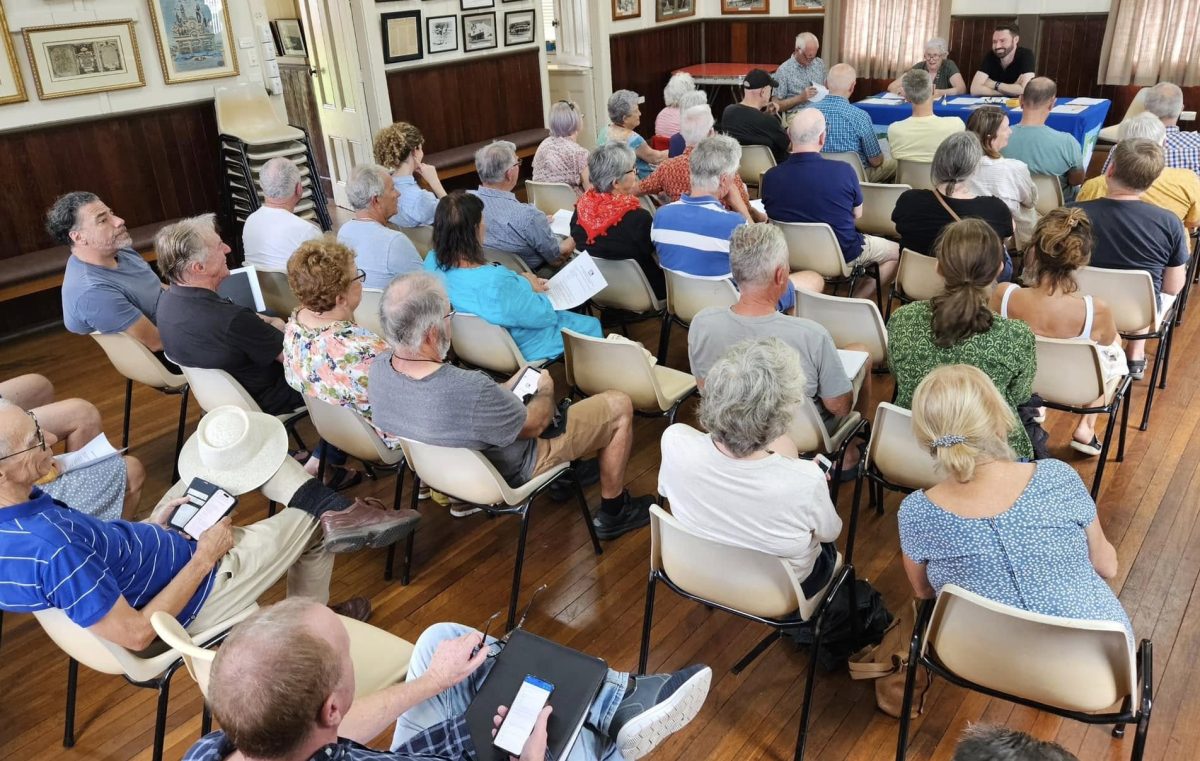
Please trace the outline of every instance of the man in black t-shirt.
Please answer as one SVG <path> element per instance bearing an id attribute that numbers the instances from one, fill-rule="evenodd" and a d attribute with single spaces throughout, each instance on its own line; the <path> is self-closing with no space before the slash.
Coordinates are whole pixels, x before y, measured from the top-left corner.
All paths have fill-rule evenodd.
<path id="1" fill-rule="evenodd" d="M 779 84 L 766 72 L 760 69 L 754 69 L 747 74 L 743 81 L 744 96 L 742 102 L 728 106 L 722 114 L 720 131 L 734 138 L 742 145 L 763 145 L 771 149 L 777 163 L 781 163 L 788 158 L 790 147 L 789 139 L 778 117 L 762 111 L 771 101 L 772 89 Z"/>
<path id="2" fill-rule="evenodd" d="M 1018 97 L 1023 93 L 1025 85 L 1035 76 L 1035 58 L 1031 49 L 1019 46 L 1019 29 L 1015 23 L 998 25 L 992 36 L 992 50 L 985 55 L 971 83 L 971 94 L 977 96 L 997 96 Z"/>

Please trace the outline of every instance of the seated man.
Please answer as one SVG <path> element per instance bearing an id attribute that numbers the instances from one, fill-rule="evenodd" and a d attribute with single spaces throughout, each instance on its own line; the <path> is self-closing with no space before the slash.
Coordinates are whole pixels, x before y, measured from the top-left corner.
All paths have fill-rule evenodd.
<path id="1" fill-rule="evenodd" d="M 742 79 L 743 97 L 741 102 L 728 105 L 721 116 L 721 131 L 737 140 L 740 145 L 761 145 L 770 149 L 777 163 L 782 162 L 788 154 L 788 139 L 778 116 L 763 111 L 771 101 L 772 88 L 778 86 L 778 82 L 762 69 L 753 69 Z"/>
<path id="2" fill-rule="evenodd" d="M 365 696 L 355 698 L 355 656 L 363 650 L 339 620 L 320 606 L 304 600 L 288 600 L 260 610 L 236 626 L 218 650 L 211 671 L 208 701 L 222 729 L 205 736 L 184 755 L 184 761 L 335 759 L 362 761 L 474 761 L 482 757 L 472 741 L 465 714 L 504 645 L 462 625 L 443 623 L 427 628 L 415 644 L 406 680 Z M 711 680 L 711 669 L 695 664 L 673 674 L 637 676 L 611 671 L 593 702 L 580 735 L 567 756 L 571 761 L 634 760 L 646 755 L 665 738 L 688 724 L 704 703 Z M 546 761 L 547 723 L 553 707 L 543 708 L 520 756 L 523 761 Z M 395 721 L 396 727 L 392 752 L 377 751 L 364 747 Z M 390 653 L 369 654 L 383 661 L 376 667 L 387 673 Z M 507 707 L 495 706 L 497 723 L 507 712 Z M 280 685 L 303 685 L 304 689 L 282 689 Z"/>
<path id="3" fill-rule="evenodd" d="M 1019 160 L 1026 164 L 1031 174 L 1058 176 L 1066 200 L 1072 200 L 1077 188 L 1084 182 L 1085 172 L 1081 146 L 1072 135 L 1045 126 L 1056 99 L 1056 83 L 1047 77 L 1034 77 L 1025 87 L 1019 99 L 1022 108 L 1020 122 L 1012 127 L 1008 144 L 1001 149 L 1002 157 Z"/>
<path id="4" fill-rule="evenodd" d="M 598 536 L 608 540 L 647 524 L 653 496 L 632 497 L 624 486 L 625 472 L 632 443 L 632 405 L 627 395 L 612 390 L 570 405 L 564 430 L 551 438 L 541 438 L 557 412 L 551 373 L 542 371 L 536 391 L 525 404 L 511 390 L 520 372 L 505 384 L 498 384 L 483 372 L 467 370 L 444 363 L 451 342 L 450 303 L 441 280 L 433 274 L 414 273 L 395 279 L 384 293 L 381 308 L 383 334 L 392 351 L 377 356 L 369 371 L 368 394 L 375 426 L 388 433 L 433 445 L 480 450 L 510 485 L 518 486 L 562 463 L 578 460 L 598 451 L 602 503 L 593 521 Z"/>
<path id="5" fill-rule="evenodd" d="M 795 37 L 793 53 L 775 70 L 775 77 L 780 84 L 776 89 L 774 99 L 767 109 L 771 113 L 785 113 L 789 118 L 799 109 L 807 106 L 818 93 L 816 86 L 825 81 L 827 74 L 826 64 L 818 55 L 820 40 L 810 32 L 802 32 Z"/>
<path id="6" fill-rule="evenodd" d="M 141 255 L 131 248 L 132 241 L 123 219 L 117 216 L 93 193 L 77 190 L 59 197 L 47 212 L 46 227 L 54 241 L 71 247 L 61 290 L 64 322 L 68 330 L 78 334 L 127 332 L 155 352 L 162 352 L 162 344 L 156 324 L 157 307 L 164 287 L 158 276 Z"/>
<path id="7" fill-rule="evenodd" d="M 976 96 L 998 96 L 1015 97 L 1020 95 L 1028 83 L 1035 75 L 1035 58 L 1032 49 L 1019 46 L 1019 27 L 1014 23 L 1002 23 L 996 27 L 992 36 L 992 48 L 985 55 L 970 85 L 970 94 Z"/>
<path id="8" fill-rule="evenodd" d="M 559 241 L 551 230 L 548 218 L 534 206 L 520 202 L 513 192 L 519 180 L 521 161 L 517 156 L 515 145 L 508 141 L 496 141 L 478 150 L 475 155 L 475 166 L 482 185 L 473 192 L 484 202 L 485 247 L 513 253 L 521 257 L 533 271 L 555 268 L 565 263 L 575 248 L 574 239 L 569 236 Z"/>
<path id="9" fill-rule="evenodd" d="M 1112 150 L 1113 162 L 1106 174 L 1109 196 L 1079 203 L 1092 222 L 1094 243 L 1090 265 L 1103 268 L 1143 270 L 1151 275 L 1161 308 L 1165 309 L 1182 289 L 1186 280 L 1186 266 L 1189 258 L 1187 234 L 1180 220 L 1170 212 L 1140 200 L 1142 193 L 1152 185 L 1164 168 L 1164 150 L 1152 141 L 1142 138 L 1121 140 Z M 1127 342 L 1126 351 L 1130 373 L 1136 380 L 1142 378 L 1146 364 L 1144 339 Z"/>
<path id="10" fill-rule="evenodd" d="M 354 167 L 346 184 L 346 196 L 355 211 L 354 218 L 344 223 L 338 231 L 337 240 L 355 251 L 357 265 L 367 274 L 362 286 L 367 288 L 381 290 L 397 275 L 422 269 L 423 259 L 407 236 L 389 226 L 389 219 L 395 215 L 399 196 L 390 174 L 383 167 L 373 164 L 362 164 Z"/>
<path id="11" fill-rule="evenodd" d="M 943 117 L 933 113 L 933 81 L 927 70 L 914 68 L 906 72 L 900 79 L 904 97 L 912 106 L 912 116 L 893 123 L 888 128 L 888 140 L 892 156 L 897 160 L 931 162 L 936 149 L 947 136 L 965 130 L 965 123 L 958 117 Z"/>
<path id="12" fill-rule="evenodd" d="M 154 612 L 166 611 L 191 632 L 205 631 L 249 606 L 287 572 L 289 594 L 327 601 L 334 554 L 390 544 L 409 534 L 419 518 L 414 511 L 383 510 L 356 499 L 353 503 L 316 482 L 287 454 L 287 435 L 279 421 L 268 415 L 223 406 L 205 416 L 179 456 L 180 479 L 145 522 L 101 521 L 56 502 L 33 484 L 51 465 L 52 455 L 36 420 L 12 404 L 0 405 L 0 554 L 7 558 L 0 573 L 0 609 L 24 613 L 60 608 L 74 623 L 115 644 L 135 651 L 145 649 L 156 637 L 149 620 Z M 257 489 L 270 499 L 288 506 L 273 516 L 246 527 L 234 527 L 226 517 L 195 540 L 167 527 L 169 518 L 185 498 L 177 498 L 197 476 L 238 495 Z M 361 598 L 339 608 L 347 615 L 369 613 L 369 604 Z M 318 525 L 324 532 L 323 544 L 318 537 Z"/>
<path id="13" fill-rule="evenodd" d="M 822 158 L 821 151 L 826 141 L 825 119 L 821 111 L 814 108 L 801 111 L 789 125 L 792 153 L 786 162 L 767 171 L 763 177 L 761 190 L 764 207 L 770 220 L 798 223 L 826 223 L 833 229 L 845 261 L 852 265 L 877 264 L 884 285 L 893 279 L 898 265 L 899 245 L 887 239 L 859 233 L 854 221 L 862 215 L 863 195 L 856 173 L 847 163 Z M 870 299 L 875 287 L 874 277 L 860 278 L 854 297 Z"/>
<path id="14" fill-rule="evenodd" d="M 1169 168 L 1182 168 L 1200 174 L 1200 132 L 1192 131 L 1181 131 L 1177 125 L 1183 108 L 1183 93 L 1179 86 L 1170 82 L 1160 82 L 1147 90 L 1145 98 L 1145 112 L 1152 114 L 1160 119 L 1166 129 L 1165 154 L 1165 166 Z M 1106 172 L 1113 159 L 1111 151 L 1102 169 L 1102 173 Z"/>
<path id="15" fill-rule="evenodd" d="M 895 176 L 896 160 L 884 156 L 869 116 L 862 110 L 850 104 L 849 100 L 856 83 L 856 70 L 844 62 L 831 68 L 826 83 L 828 95 L 813 106 L 824 114 L 828 130 L 828 137 L 823 150 L 827 152 L 857 152 L 862 163 L 867 181 L 877 183 L 888 182 Z"/>
<path id="16" fill-rule="evenodd" d="M 263 205 L 249 215 L 242 226 L 244 263 L 268 270 L 285 271 L 290 257 L 300 244 L 321 236 L 320 227 L 294 213 L 304 193 L 300 170 L 290 158 L 276 156 L 265 163 L 260 172 L 260 181 L 264 195 Z"/>

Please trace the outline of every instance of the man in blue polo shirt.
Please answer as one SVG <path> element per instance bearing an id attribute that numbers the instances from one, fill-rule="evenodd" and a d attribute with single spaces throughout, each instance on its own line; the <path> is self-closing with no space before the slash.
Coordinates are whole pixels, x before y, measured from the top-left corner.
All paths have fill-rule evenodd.
<path id="1" fill-rule="evenodd" d="M 788 129 L 792 152 L 788 160 L 765 173 L 761 189 L 764 206 L 769 218 L 780 222 L 826 223 L 833 229 L 845 260 L 854 265 L 878 264 L 884 285 L 893 279 L 898 265 L 899 245 L 893 241 L 860 233 L 854 223 L 862 213 L 863 196 L 855 171 L 847 163 L 824 159 L 820 153 L 826 141 L 826 122 L 822 112 L 816 108 L 802 110 L 792 121 Z M 861 278 L 854 296 L 869 299 L 875 287 L 873 278 Z"/>

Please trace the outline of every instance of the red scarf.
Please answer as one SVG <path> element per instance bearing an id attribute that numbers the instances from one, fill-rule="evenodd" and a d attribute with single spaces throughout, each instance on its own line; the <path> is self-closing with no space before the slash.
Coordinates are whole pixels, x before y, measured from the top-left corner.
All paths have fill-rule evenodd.
<path id="1" fill-rule="evenodd" d="M 587 244 L 593 244 L 598 236 L 602 236 L 628 213 L 641 205 L 636 197 L 631 195 L 618 195 L 611 193 L 600 193 L 590 189 L 578 199 L 576 204 L 577 220 L 587 234 Z"/>

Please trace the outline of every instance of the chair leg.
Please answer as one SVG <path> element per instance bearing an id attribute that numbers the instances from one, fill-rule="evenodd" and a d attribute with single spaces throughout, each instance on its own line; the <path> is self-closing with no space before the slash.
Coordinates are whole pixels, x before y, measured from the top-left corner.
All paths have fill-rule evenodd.
<path id="1" fill-rule="evenodd" d="M 1160 341 L 1156 354 L 1150 382 L 1147 387 L 1147 395 L 1141 423 L 1139 428 L 1142 432 L 1147 430 L 1154 397 L 1161 374 L 1165 384 L 1164 366 L 1167 359 L 1170 345 L 1170 330 Z"/>
<path id="2" fill-rule="evenodd" d="M 1167 386 L 1167 380 L 1172 352 L 1173 352 L 1174 336 L 1175 332 L 1173 327 L 1168 329 L 1166 343 L 1165 357 L 1164 357 L 1162 374 L 1159 387 L 1160 390 L 1165 390 Z"/>
<path id="3" fill-rule="evenodd" d="M 393 510 L 400 510 L 406 467 L 402 464 L 396 468 L 396 485 L 393 500 Z M 396 548 L 396 544 L 392 543 L 389 547 L 386 562 L 384 579 L 390 582 L 394 577 L 394 567 Z"/>
<path id="4" fill-rule="evenodd" d="M 899 724 L 897 744 L 896 761 L 904 761 L 906 755 L 911 713 L 914 696 L 916 678 L 919 667 L 916 647 L 911 647 L 910 656 L 906 677 L 901 712 L 899 719 Z"/>
<path id="5" fill-rule="evenodd" d="M 66 701 L 64 717 L 64 728 L 63 747 L 70 748 L 74 746 L 75 742 L 74 726 L 75 722 L 76 695 L 78 676 L 78 662 L 72 658 L 68 660 L 68 671 Z"/>
<path id="6" fill-rule="evenodd" d="M 127 378 L 126 385 L 126 390 L 124 406 L 124 415 L 122 444 L 122 448 L 127 448 L 129 445 L 129 436 L 131 420 L 131 411 L 133 387 L 133 381 Z"/>
<path id="7" fill-rule="evenodd" d="M 1130 410 L 1132 405 L 1132 382 L 1126 388 L 1125 395 L 1121 417 L 1118 451 L 1116 460 L 1121 463 L 1124 459 L 1126 437 L 1128 426 Z"/>
<path id="8" fill-rule="evenodd" d="M 201 731 L 200 735 L 203 737 L 210 733 L 212 729 L 212 716 L 211 711 L 206 700 L 203 704 Z"/>
<path id="9" fill-rule="evenodd" d="M 1125 734 L 1126 723 L 1116 723 L 1111 732 L 1111 736 L 1115 738 L 1123 738 Z M 1122 700 L 1120 713 L 1127 713 L 1131 710 L 1132 700 L 1131 696 L 1127 696 Z"/>
<path id="10" fill-rule="evenodd" d="M 859 473 L 855 481 L 855 486 L 851 508 L 844 559 L 844 563 L 848 565 L 853 563 L 853 556 L 863 484 L 865 479 L 864 468 L 860 467 Z"/>
<path id="11" fill-rule="evenodd" d="M 664 312 L 660 335 L 660 341 L 658 350 L 657 361 L 659 366 L 666 367 L 666 359 L 672 325 L 672 319 L 669 312 Z"/>
<path id="12" fill-rule="evenodd" d="M 776 641 L 781 638 L 783 634 L 783 630 L 774 630 L 762 640 L 748 653 L 731 668 L 731 673 L 736 675 L 741 673 L 745 668 L 764 652 Z"/>
<path id="13" fill-rule="evenodd" d="M 162 761 L 165 739 L 165 735 L 169 701 L 170 683 L 174 670 L 169 670 L 162 680 L 159 686 L 154 739 L 152 761 Z"/>
<path id="14" fill-rule="evenodd" d="M 178 462 L 182 449 L 186 427 L 188 406 L 190 391 L 189 386 L 184 386 L 180 394 L 181 398 L 175 450 L 175 454 L 173 462 L 172 483 L 179 480 L 178 466 Z"/>
<path id="15" fill-rule="evenodd" d="M 406 586 L 410 583 L 413 564 L 413 559 L 415 543 L 415 537 L 416 531 L 410 533 L 406 539 L 404 561 L 404 569 L 401 578 L 401 582 L 402 586 Z M 421 486 L 421 480 L 414 470 L 412 488 L 410 500 L 410 507 L 415 510 L 418 509 L 419 497 L 419 493 Z"/>
<path id="16" fill-rule="evenodd" d="M 1098 461 L 1091 491 L 1093 501 L 1097 498 L 1100 488 L 1106 464 L 1117 419 L 1118 408 L 1122 400 L 1118 396 L 1109 412 L 1105 435 Z"/>
<path id="17" fill-rule="evenodd" d="M 813 689 L 814 690 L 818 656 L 822 638 L 822 626 L 815 626 L 813 643 L 810 651 L 808 669 L 794 757 L 794 761 L 803 761 L 811 710 Z M 852 576 L 849 581 L 851 585 L 851 614 L 854 618 L 854 606 L 855 602 L 853 592 L 854 581 Z M 852 624 L 852 629 L 858 628 Z"/>
<path id="18" fill-rule="evenodd" d="M 510 631 L 515 624 L 516 610 L 518 599 L 525 550 L 526 546 L 532 500 L 527 502 L 521 514 L 521 525 L 515 562 L 512 586 L 510 593 L 509 607 L 505 630 Z"/>
<path id="19" fill-rule="evenodd" d="M 577 480 L 574 480 L 576 495 L 578 503 L 594 549 L 594 555 L 600 556 L 603 552 L 582 487 Z"/>
<path id="20" fill-rule="evenodd" d="M 656 574 L 652 571 L 649 576 L 646 594 L 646 600 L 637 674 L 644 675 L 647 670 L 653 618 L 653 612 L 657 578 Z"/>

